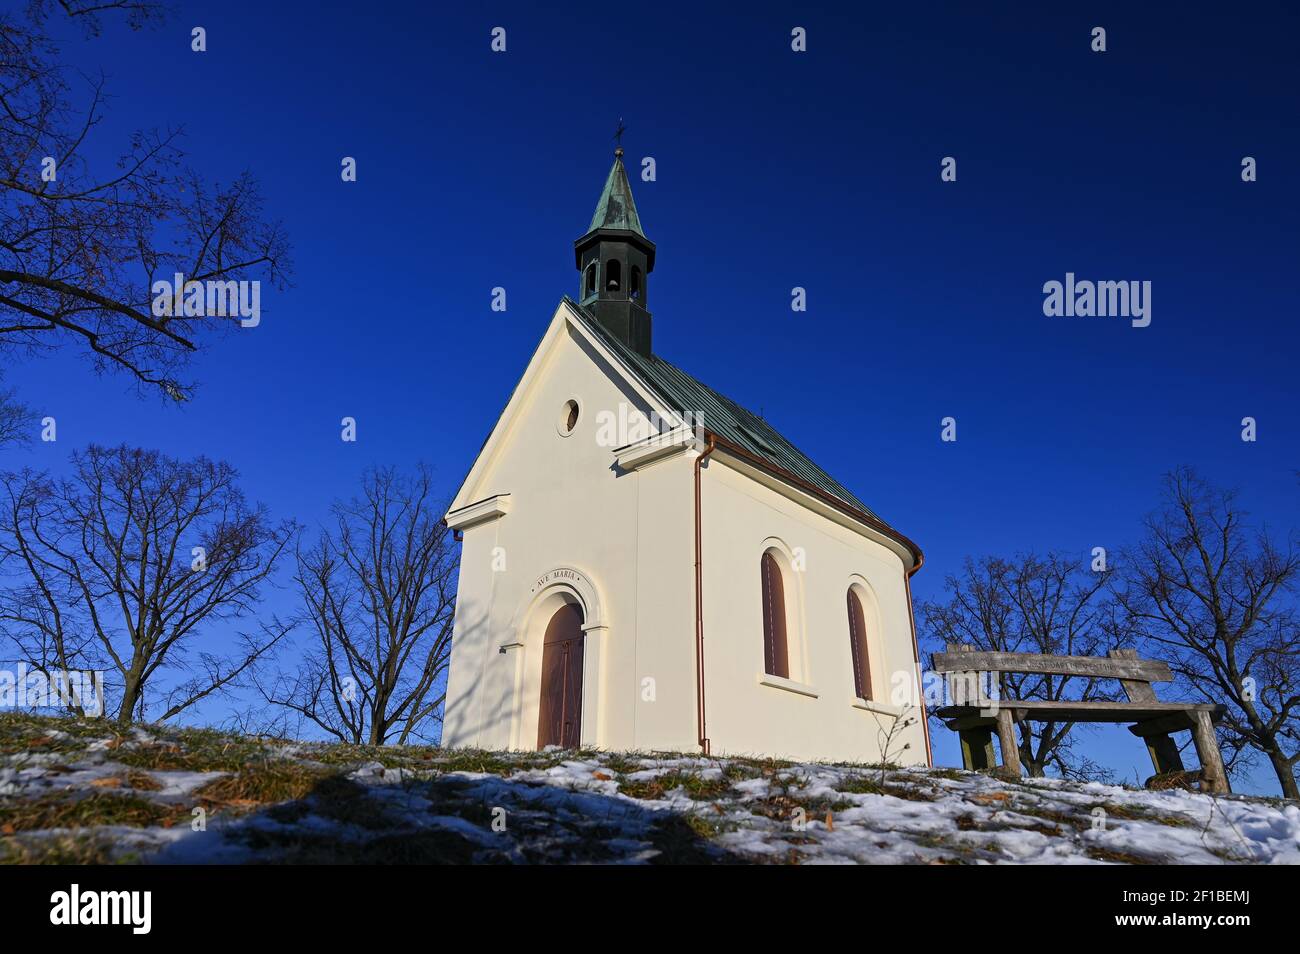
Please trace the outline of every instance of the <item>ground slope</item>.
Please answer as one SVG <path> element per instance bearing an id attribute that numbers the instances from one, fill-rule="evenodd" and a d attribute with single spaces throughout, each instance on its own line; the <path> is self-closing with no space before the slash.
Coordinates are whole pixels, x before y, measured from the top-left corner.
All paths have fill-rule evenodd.
<path id="1" fill-rule="evenodd" d="M 13 715 L 0 715 L 0 862 L 287 863 L 383 862 L 506 863 L 1300 863 L 1300 805 L 1273 800 L 1134 790 L 1108 785 L 1006 779 L 947 769 L 899 769 L 685 755 L 584 752 L 496 753 L 420 747 L 358 747 L 249 738 L 210 731 Z"/>

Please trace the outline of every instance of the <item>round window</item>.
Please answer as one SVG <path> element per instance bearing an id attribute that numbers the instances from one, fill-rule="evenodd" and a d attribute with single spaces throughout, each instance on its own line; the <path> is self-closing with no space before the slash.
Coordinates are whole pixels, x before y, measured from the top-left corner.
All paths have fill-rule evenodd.
<path id="1" fill-rule="evenodd" d="M 574 399 L 570 399 L 563 406 L 557 424 L 557 428 L 562 436 L 568 436 L 573 433 L 579 419 L 580 410 L 578 402 Z"/>

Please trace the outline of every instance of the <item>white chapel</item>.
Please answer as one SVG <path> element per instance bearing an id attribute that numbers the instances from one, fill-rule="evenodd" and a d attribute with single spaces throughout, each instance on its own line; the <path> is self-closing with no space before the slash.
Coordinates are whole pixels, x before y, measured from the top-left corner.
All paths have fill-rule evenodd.
<path id="1" fill-rule="evenodd" d="M 574 245 L 581 286 L 577 298 L 564 297 L 444 519 L 463 541 L 442 744 L 496 749 L 573 748 L 763 755 L 787 758 L 923 764 L 930 762 L 909 579 L 922 563 L 921 551 L 761 419 L 654 353 L 648 287 L 656 256 L 637 213 L 619 148 L 587 232 Z"/>

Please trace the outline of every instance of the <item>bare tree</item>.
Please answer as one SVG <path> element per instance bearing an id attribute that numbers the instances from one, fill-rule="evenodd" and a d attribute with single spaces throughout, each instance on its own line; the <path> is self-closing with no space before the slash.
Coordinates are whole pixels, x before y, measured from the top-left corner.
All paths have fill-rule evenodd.
<path id="1" fill-rule="evenodd" d="M 67 15 L 97 36 L 105 17 L 121 16 L 132 29 L 161 19 L 162 7 L 152 0 L 33 0 L 26 18 L 0 13 L 0 354 L 34 354 L 68 346 L 87 355 L 97 370 L 112 368 L 133 376 L 138 387 L 184 401 L 193 389 L 179 378 L 191 355 L 212 330 L 235 326 L 240 318 L 205 307 L 180 315 L 155 314 L 154 282 L 182 275 L 185 284 L 265 279 L 282 287 L 287 266 L 287 243 L 279 223 L 264 221 L 258 185 L 247 171 L 224 185 L 210 185 L 183 164 L 179 128 L 136 132 L 113 168 L 97 169 L 85 157 L 85 146 L 104 116 L 104 78 L 76 79 L 82 104 L 74 107 L 73 75 L 55 62 L 58 51 L 43 30 L 49 17 Z"/>
<path id="2" fill-rule="evenodd" d="M 51 539 L 64 533 L 57 491 L 48 476 L 27 471 L 0 474 L 0 570 L 9 570 L 3 580 L 10 585 L 0 591 L 0 635 L 6 635 L 14 659 L 49 677 L 78 669 L 99 670 L 104 668 L 87 634 L 88 628 L 68 579 L 60 570 Z M 92 700 L 68 699 L 68 708 L 80 714 L 98 714 Z"/>
<path id="3" fill-rule="evenodd" d="M 201 458 L 180 461 L 153 451 L 92 446 L 72 457 L 73 475 L 60 481 L 29 472 L 0 474 L 0 558 L 12 583 L 0 602 L 0 619 L 24 661 L 41 668 L 106 668 L 112 676 L 119 722 L 148 716 L 164 721 L 209 697 L 235 688 L 276 645 L 289 629 L 276 622 L 237 634 L 238 649 L 223 652 L 201 649 L 217 623 L 236 621 L 249 613 L 293 535 L 292 523 L 272 524 L 264 508 L 248 506 L 230 465 Z M 146 689 L 160 702 L 146 707 Z"/>
<path id="4" fill-rule="evenodd" d="M 1233 492 L 1214 487 L 1187 467 L 1166 476 L 1162 509 L 1145 519 L 1145 538 L 1124 561 L 1125 585 L 1119 596 L 1124 609 L 1153 653 L 1167 660 L 1187 695 L 1198 701 L 1227 704 L 1227 716 L 1219 729 L 1229 768 L 1242 766 L 1261 754 L 1268 759 L 1287 798 L 1300 798 L 1295 767 L 1300 757 L 1300 626 L 1294 600 L 1300 572 L 1300 558 L 1293 535 L 1284 548 L 1274 543 L 1263 528 L 1252 532 Z"/>
<path id="5" fill-rule="evenodd" d="M 1042 557 L 1031 554 L 1008 560 L 991 556 L 966 561 L 961 577 L 949 576 L 946 581 L 947 600 L 921 603 L 920 613 L 926 638 L 938 651 L 948 644 L 968 644 L 983 651 L 1076 655 L 1100 655 L 1124 641 L 1109 592 L 1107 574 L 1090 572 L 1083 564 L 1059 554 L 1050 553 Z M 1106 774 L 1095 763 L 1072 752 L 1071 723 L 1020 722 L 1019 756 L 1030 776 L 1043 776 L 1050 765 L 1066 777 L 1095 777 Z M 1070 700 L 1101 700 L 1113 698 L 1116 691 L 1106 680 L 1048 674 L 1000 673 L 999 694 L 1001 699 Z"/>
<path id="6" fill-rule="evenodd" d="M 20 403 L 14 391 L 0 387 L 0 447 L 19 443 L 29 439 L 30 434 L 29 427 L 32 416 L 31 411 Z M 0 373 L 0 383 L 4 377 Z"/>
<path id="7" fill-rule="evenodd" d="M 323 531 L 315 547 L 299 551 L 297 576 L 314 645 L 295 674 L 282 676 L 264 693 L 268 701 L 289 708 L 339 740 L 354 744 L 380 744 L 430 738 L 429 729 L 440 721 L 451 642 L 458 560 L 450 532 L 441 520 L 442 501 L 435 498 L 430 472 L 423 465 L 410 477 L 391 469 L 372 470 L 363 477 L 361 498 L 334 505 L 334 529 Z"/>
<path id="8" fill-rule="evenodd" d="M 51 17 L 65 16 L 71 21 L 80 25 L 86 36 L 91 37 L 100 36 L 105 16 L 122 17 L 131 29 L 137 30 L 151 24 L 158 24 L 163 20 L 166 10 L 164 6 L 156 0 L 27 0 L 27 14 L 35 24 L 42 25 Z"/>

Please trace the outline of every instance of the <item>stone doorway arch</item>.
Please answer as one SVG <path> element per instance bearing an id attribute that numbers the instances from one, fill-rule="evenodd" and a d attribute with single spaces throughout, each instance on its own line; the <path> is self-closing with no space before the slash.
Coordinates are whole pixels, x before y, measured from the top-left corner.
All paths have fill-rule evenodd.
<path id="1" fill-rule="evenodd" d="M 567 656 L 563 650 L 549 661 L 564 675 L 568 701 L 561 704 L 566 713 L 570 712 L 575 691 L 581 700 L 573 729 L 580 747 L 598 746 L 602 737 L 601 722 L 605 693 L 603 674 L 604 643 L 608 629 L 599 589 L 588 574 L 572 566 L 562 564 L 539 576 L 517 609 L 510 624 L 511 641 L 503 645 L 500 652 L 514 656 L 513 692 L 510 743 L 512 748 L 525 749 L 543 746 L 543 702 L 548 689 L 557 692 L 556 671 L 544 672 L 547 661 L 547 633 L 558 616 L 566 628 L 576 623 L 581 633 L 580 660 L 571 627 L 562 640 L 556 632 L 554 641 L 567 643 L 568 671 L 559 661 Z"/>

